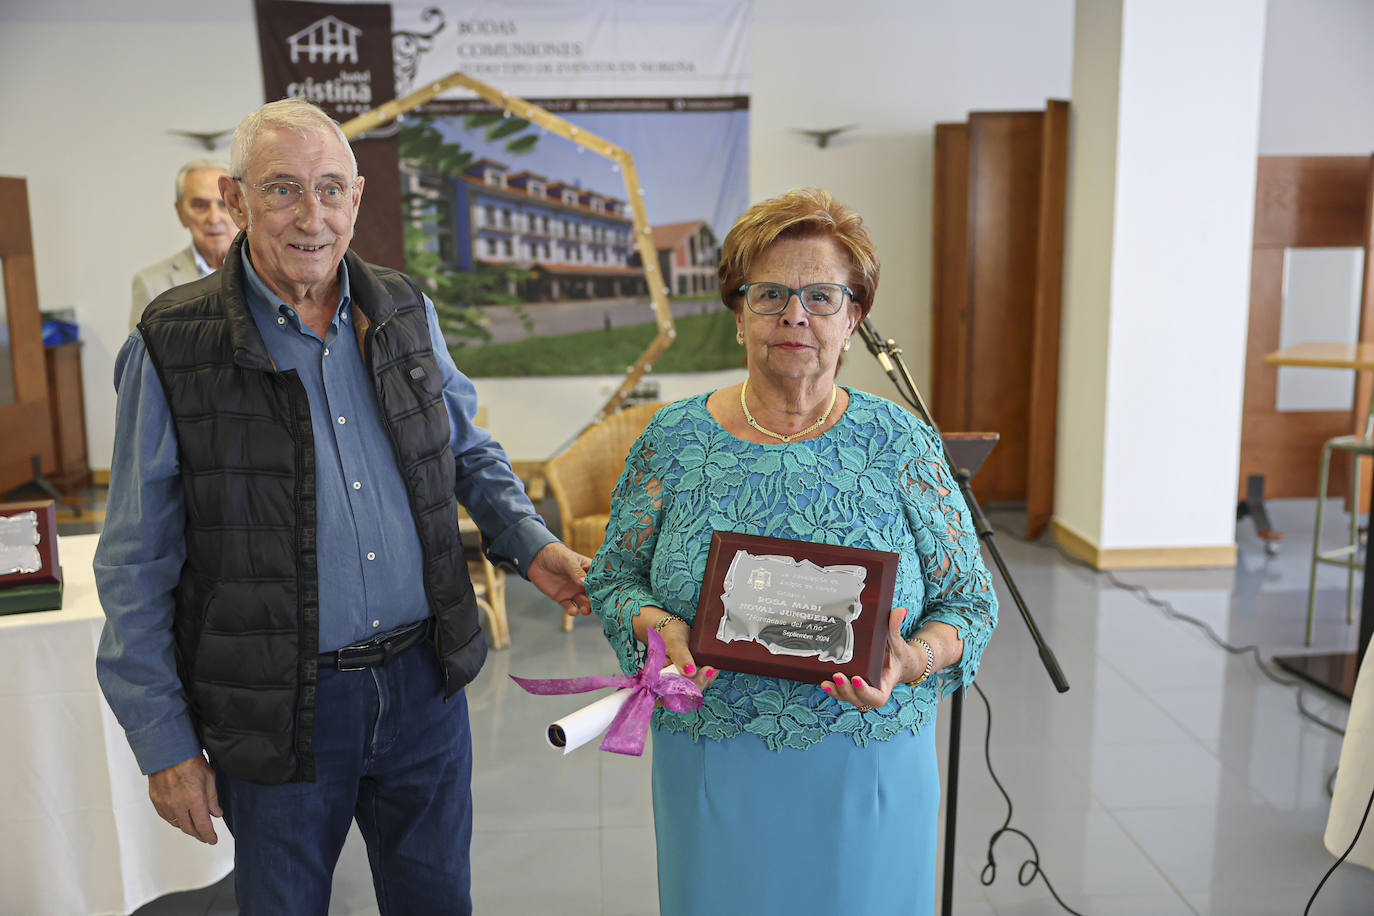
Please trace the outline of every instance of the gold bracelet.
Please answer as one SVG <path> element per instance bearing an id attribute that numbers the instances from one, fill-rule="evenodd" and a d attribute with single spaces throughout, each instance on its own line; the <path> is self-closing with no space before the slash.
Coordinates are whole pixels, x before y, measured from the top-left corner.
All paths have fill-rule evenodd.
<path id="1" fill-rule="evenodd" d="M 916 687 L 928 679 L 934 670 L 934 655 L 933 650 L 929 643 L 919 636 L 914 638 L 914 642 L 919 644 L 925 648 L 927 659 L 926 665 L 924 671 L 917 679 L 907 682 L 909 686 Z"/>
<path id="2" fill-rule="evenodd" d="M 651 627 L 661 633 L 669 622 L 676 620 L 686 624 L 685 619 L 666 611 L 664 616 Z"/>

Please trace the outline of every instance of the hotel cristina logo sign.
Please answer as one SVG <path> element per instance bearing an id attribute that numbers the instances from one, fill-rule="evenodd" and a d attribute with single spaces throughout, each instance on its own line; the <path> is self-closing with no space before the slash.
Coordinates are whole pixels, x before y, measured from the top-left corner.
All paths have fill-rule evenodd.
<path id="1" fill-rule="evenodd" d="M 301 64 L 303 56 L 309 63 L 321 63 L 358 64 L 358 38 L 362 30 L 331 15 L 319 20 L 287 38 L 292 64 Z"/>
<path id="2" fill-rule="evenodd" d="M 390 4 L 298 2 L 291 0 L 254 0 L 264 81 L 264 97 L 270 101 L 289 97 L 302 98 L 318 105 L 334 119 L 344 122 L 393 97 L 395 86 L 393 75 L 391 9 Z M 394 125 L 369 132 L 372 137 L 384 136 L 396 129 Z"/>
<path id="3" fill-rule="evenodd" d="M 290 34 L 284 39 L 292 72 L 284 89 L 287 96 L 302 98 L 320 105 L 339 121 L 371 109 L 379 98 L 373 84 L 373 70 L 360 52 L 360 40 L 366 41 L 365 30 L 334 15 L 327 15 Z M 382 47 L 386 48 L 390 36 L 382 31 Z"/>

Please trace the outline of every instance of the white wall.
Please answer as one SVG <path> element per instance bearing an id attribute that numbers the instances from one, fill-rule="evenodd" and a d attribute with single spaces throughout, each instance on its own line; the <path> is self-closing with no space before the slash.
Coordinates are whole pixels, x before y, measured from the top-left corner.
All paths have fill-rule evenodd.
<path id="1" fill-rule="evenodd" d="M 1234 543 L 1234 499 L 1238 461 L 1265 8 L 1263 0 L 1084 0 L 1080 5 L 1075 90 L 1086 90 L 1076 117 L 1070 178 L 1071 200 L 1060 432 L 1058 520 L 1100 548 L 1215 547 Z"/>
<path id="2" fill-rule="evenodd" d="M 1374 3 L 1369 0 L 1269 0 L 1263 73 L 1259 150 L 1261 155 L 1374 155 L 1374 38 Z M 1339 283 L 1345 265 L 1331 264 L 1329 269 L 1294 276 L 1285 266 L 1282 346 L 1302 340 L 1355 340 L 1358 296 L 1352 315 L 1348 297 L 1331 286 Z M 1344 409 L 1354 402 L 1354 374 L 1286 367 L 1278 369 L 1278 390 L 1277 409 Z M 1363 262 L 1357 249 L 1345 253 L 1304 251 L 1303 258 L 1346 258 L 1353 264 L 1357 279 Z"/>
<path id="3" fill-rule="evenodd" d="M 1065 257 L 1061 320 L 1061 347 L 1056 451 L 1055 518 L 1093 543 L 1100 542 L 1102 488 L 1109 391 L 1106 386 L 1115 210 L 1115 195 L 1122 14 L 1119 3 L 1079 3 L 1076 19 L 1065 226 Z"/>
<path id="4" fill-rule="evenodd" d="M 1127 0 L 1123 24 L 1111 329 L 1108 359 L 1108 404 L 1101 547 L 1209 546 L 1235 542 L 1235 506 L 1248 305 L 1262 50 L 1264 39 L 1264 0 Z"/>
<path id="5" fill-rule="evenodd" d="M 124 337 L 132 272 L 187 244 L 171 208 L 170 179 L 181 162 L 207 153 L 192 142 L 167 135 L 167 129 L 214 130 L 231 127 L 263 99 L 258 52 L 250 0 L 189 3 L 175 0 L 3 0 L 0 4 L 0 152 L 0 173 L 28 178 L 41 308 L 77 307 L 82 324 L 91 465 L 107 468 L 113 435 L 112 361 Z M 964 119 L 970 109 L 1041 108 L 1046 98 L 1068 96 L 1073 0 L 1025 3 L 1014 0 L 871 0 L 839 9 L 829 0 L 757 0 L 754 33 L 752 196 L 756 199 L 803 184 L 824 185 L 865 214 L 885 264 L 874 319 L 881 332 L 898 340 L 920 385 L 928 383 L 931 146 L 934 122 Z M 604 380 L 559 379 L 532 403 L 525 385 L 480 382 L 494 432 L 516 458 L 542 458 L 576 429 L 580 410 L 593 410 Z M 893 386 L 861 349 L 853 352 L 841 380 L 889 396 Z M 822 151 L 792 130 L 852 123 L 860 127 Z M 831 67 L 804 64 L 802 49 L 833 48 Z M 663 391 L 676 393 L 706 380 L 665 380 Z"/>
<path id="6" fill-rule="evenodd" d="M 194 142 L 167 134 L 170 129 L 205 131 L 228 129 L 263 99 L 251 0 L 191 3 L 168 0 L 122 0 L 117 4 L 91 0 L 3 0 L 0 4 L 0 168 L 0 174 L 27 178 L 40 307 L 49 310 L 75 306 L 86 345 L 82 349 L 90 464 L 108 468 L 113 436 L 113 360 L 128 331 L 132 273 L 190 243 L 174 214 L 172 179 L 182 162 L 211 154 Z"/>
<path id="7" fill-rule="evenodd" d="M 934 124 L 965 119 L 971 110 L 1043 109 L 1047 98 L 1068 98 L 1072 64 L 1073 0 L 921 0 L 873 0 L 838 5 L 831 0 L 756 0 L 751 167 L 753 199 L 761 199 L 800 185 L 822 185 L 863 213 L 883 263 L 880 289 L 871 317 L 879 332 L 898 341 L 918 385 L 929 401 L 931 230 Z M 897 400 L 892 384 L 866 353 L 853 354 L 841 380 Z M 835 127 L 855 123 L 858 127 L 821 150 L 795 129 Z M 836 65 L 828 68 L 803 65 L 799 50 L 820 46 L 835 49 Z"/>
<path id="8" fill-rule="evenodd" d="M 1264 56 L 1259 149 L 1262 155 L 1374 154 L 1374 17 L 1374 3 L 1369 0 L 1269 0 Z"/>

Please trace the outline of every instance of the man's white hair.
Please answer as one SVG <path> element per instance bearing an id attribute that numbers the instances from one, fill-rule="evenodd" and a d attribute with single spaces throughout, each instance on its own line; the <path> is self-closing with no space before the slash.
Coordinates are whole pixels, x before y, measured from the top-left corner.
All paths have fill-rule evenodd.
<path id="1" fill-rule="evenodd" d="M 182 166 L 178 171 L 175 178 L 175 201 L 179 203 L 183 198 L 185 191 L 185 182 L 187 177 L 191 172 L 201 170 L 213 170 L 227 172 L 228 168 L 222 161 L 208 158 L 202 158 L 189 161 Z"/>
<path id="2" fill-rule="evenodd" d="M 299 98 L 288 98 L 265 104 L 244 118 L 235 131 L 232 141 L 230 159 L 230 175 L 237 180 L 246 178 L 245 171 L 252 154 L 253 147 L 260 133 L 267 129 L 293 130 L 303 135 L 332 132 L 342 143 L 347 152 L 353 179 L 357 178 L 356 158 L 347 138 L 337 122 L 316 105 Z"/>

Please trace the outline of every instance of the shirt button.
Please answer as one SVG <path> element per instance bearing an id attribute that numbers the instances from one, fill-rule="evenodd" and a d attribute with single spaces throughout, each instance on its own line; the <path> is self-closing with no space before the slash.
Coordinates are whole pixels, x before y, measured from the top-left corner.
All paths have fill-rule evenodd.
<path id="1" fill-rule="evenodd" d="M 352 483 L 353 490 L 360 490 L 362 486 L 360 482 L 356 481 Z"/>
<path id="2" fill-rule="evenodd" d="M 343 416 L 339 416 L 337 419 L 338 425 L 344 425 L 347 419 Z"/>
<path id="3" fill-rule="evenodd" d="M 282 316 L 278 316 L 277 321 L 278 325 L 284 325 L 286 322 L 286 318 Z"/>
<path id="4" fill-rule="evenodd" d="M 323 351 L 323 355 L 328 356 L 330 352 L 329 348 L 327 346 Z"/>
<path id="5" fill-rule="evenodd" d="M 375 552 L 368 552 L 365 557 L 370 561 L 375 560 L 376 557 Z"/>
<path id="6" fill-rule="evenodd" d="M 376 628 L 380 626 L 380 622 L 379 620 L 375 620 L 373 621 L 372 622 L 372 627 Z"/>

